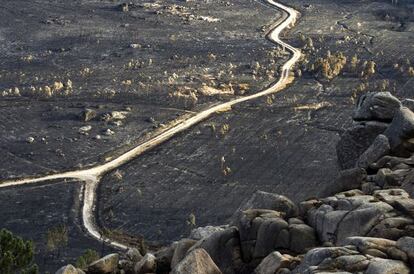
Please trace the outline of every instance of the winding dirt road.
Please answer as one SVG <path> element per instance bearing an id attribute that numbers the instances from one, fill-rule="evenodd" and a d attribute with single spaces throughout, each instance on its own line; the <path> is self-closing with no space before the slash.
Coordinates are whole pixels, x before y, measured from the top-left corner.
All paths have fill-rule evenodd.
<path id="1" fill-rule="evenodd" d="M 280 79 L 270 87 L 255 94 L 239 98 L 214 106 L 202 111 L 187 119 L 169 128 L 162 133 L 139 145 L 116 158 L 110 161 L 91 168 L 60 173 L 34 178 L 30 178 L 10 181 L 0 182 L 0 188 L 30 184 L 60 179 L 75 179 L 85 183 L 83 196 L 83 202 L 82 215 L 84 227 L 90 235 L 100 241 L 104 241 L 111 246 L 121 249 L 128 249 L 126 245 L 110 239 L 102 234 L 96 224 L 95 220 L 96 190 L 102 176 L 134 159 L 138 156 L 159 145 L 168 140 L 177 134 L 184 131 L 217 113 L 228 111 L 234 105 L 278 92 L 283 89 L 295 79 L 290 75 L 292 68 L 301 56 L 301 51 L 280 40 L 279 36 L 281 32 L 290 26 L 293 26 L 296 21 L 298 14 L 296 10 L 271 0 L 266 0 L 268 4 L 281 10 L 286 14 L 281 20 L 273 25 L 271 30 L 268 34 L 268 39 L 273 42 L 280 45 L 292 54 L 291 58 L 282 66 Z"/>

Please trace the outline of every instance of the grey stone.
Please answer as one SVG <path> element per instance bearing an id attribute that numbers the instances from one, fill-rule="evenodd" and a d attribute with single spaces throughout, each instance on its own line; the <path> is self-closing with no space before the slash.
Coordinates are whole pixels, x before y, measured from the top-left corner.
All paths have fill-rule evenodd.
<path id="1" fill-rule="evenodd" d="M 406 262 L 408 261 L 408 257 L 406 253 L 398 248 L 399 247 L 392 247 L 387 250 L 387 254 L 389 255 L 389 258 Z"/>
<path id="2" fill-rule="evenodd" d="M 401 102 L 403 106 L 408 108 L 412 111 L 414 112 L 414 101 L 413 99 L 405 98 L 406 99 L 402 99 Z"/>
<path id="3" fill-rule="evenodd" d="M 384 168 L 388 168 L 392 170 L 404 167 L 407 168 L 411 168 L 414 164 L 414 158 L 412 157 L 407 158 L 391 156 L 384 156 L 375 163 L 371 165 L 371 168 L 376 169 Z"/>
<path id="4" fill-rule="evenodd" d="M 387 203 L 391 205 L 393 205 L 398 201 L 405 200 L 409 199 L 409 195 L 405 190 L 401 189 L 385 189 L 381 190 L 378 190 L 374 192 L 373 196 L 379 200 Z"/>
<path id="5" fill-rule="evenodd" d="M 412 233 L 412 229 L 407 229 L 414 224 L 414 219 L 403 216 L 397 216 L 395 217 L 391 217 L 385 218 L 376 224 L 366 236 L 371 236 L 388 239 L 396 240 L 405 235 Z"/>
<path id="6" fill-rule="evenodd" d="M 222 231 L 228 227 L 224 226 L 206 226 L 204 227 L 199 227 L 192 230 L 189 238 L 196 240 L 200 240 L 204 238 L 208 237 L 216 232 L 221 231 Z"/>
<path id="7" fill-rule="evenodd" d="M 326 191 L 324 192 L 325 196 L 333 195 L 339 192 L 345 191 L 357 188 L 360 188 L 361 186 L 365 181 L 367 177 L 367 173 L 365 169 L 357 167 L 358 168 L 353 168 L 340 171 L 339 175 L 336 180 L 335 183 L 330 186 L 328 186 Z"/>
<path id="8" fill-rule="evenodd" d="M 86 108 L 80 115 L 82 121 L 87 122 L 91 120 L 97 116 L 97 115 L 96 111 L 92 109 Z"/>
<path id="9" fill-rule="evenodd" d="M 288 218 L 297 216 L 298 212 L 298 208 L 291 200 L 284 196 L 276 194 L 260 191 L 256 191 L 252 196 L 252 197 L 245 202 L 238 208 L 230 219 L 232 224 L 236 224 L 239 219 L 243 211 L 250 209 L 266 209 L 278 211 L 283 213 Z"/>
<path id="10" fill-rule="evenodd" d="M 344 132 L 341 137 L 336 147 L 338 162 L 341 169 L 347 169 L 354 168 L 356 163 L 359 158 L 371 145 L 377 136 L 382 133 L 388 128 L 388 124 L 379 122 L 372 122 L 366 122 L 355 124 Z"/>
<path id="11" fill-rule="evenodd" d="M 386 202 L 382 202 L 378 199 L 370 195 L 365 195 L 359 190 L 353 190 L 339 193 L 332 197 L 321 199 L 322 205 L 316 208 L 308 210 L 307 219 L 309 223 L 315 230 L 321 242 L 330 242 L 335 244 L 342 243 L 346 238 L 354 236 L 367 236 L 368 233 L 371 233 L 372 228 L 385 219 L 386 214 L 393 212 L 394 208 Z"/>
<path id="12" fill-rule="evenodd" d="M 245 249 L 246 245 L 242 240 L 242 249 L 244 258 L 248 259 L 248 260 L 266 257 L 269 253 L 278 248 L 287 249 L 289 248 L 290 240 L 289 230 L 287 222 L 281 218 L 267 218 L 259 217 L 253 220 L 253 222 L 256 225 L 252 227 L 251 231 L 257 231 L 256 240 L 251 243 L 254 243 L 252 258 L 245 257 L 251 250 Z"/>
<path id="13" fill-rule="evenodd" d="M 134 270 L 136 274 L 139 274 L 152 273 L 156 271 L 156 258 L 153 254 L 147 253 L 140 261 L 135 264 Z"/>
<path id="14" fill-rule="evenodd" d="M 283 255 L 279 252 L 275 251 L 266 256 L 253 272 L 256 274 L 273 274 L 275 273 L 282 268 L 287 268 L 291 265 L 292 261 L 292 257 Z"/>
<path id="15" fill-rule="evenodd" d="M 287 231 L 288 227 L 288 223 L 281 218 L 281 213 L 277 211 L 262 209 L 249 209 L 244 211 L 243 211 L 237 223 L 240 235 L 241 246 L 244 262 L 250 262 L 255 257 L 265 257 L 269 252 L 273 250 L 276 243 L 276 239 L 283 229 Z M 288 248 L 289 240 L 287 236 L 284 242 L 279 242 L 278 245 L 283 245 L 283 247 Z M 274 238 L 269 239 L 270 235 Z"/>
<path id="16" fill-rule="evenodd" d="M 290 239 L 289 250 L 290 250 L 298 254 L 300 254 L 304 253 L 311 248 L 312 248 L 316 246 L 318 242 L 316 236 L 315 230 L 311 227 L 305 224 L 291 224 L 293 225 L 289 225 L 289 231 Z"/>
<path id="17" fill-rule="evenodd" d="M 395 185 L 396 182 L 395 182 L 392 170 L 387 168 L 382 168 L 378 170 L 377 173 L 374 178 L 375 183 L 382 188 L 387 185 Z"/>
<path id="18" fill-rule="evenodd" d="M 413 262 L 414 262 L 414 238 L 412 237 L 401 237 L 397 242 L 397 247 L 401 250 L 405 252 L 410 260 Z"/>
<path id="19" fill-rule="evenodd" d="M 126 273 L 134 273 L 134 270 L 135 262 L 129 260 L 121 259 L 118 264 L 119 268 Z"/>
<path id="20" fill-rule="evenodd" d="M 365 254 L 375 257 L 387 259 L 388 257 L 388 255 L 384 252 L 381 251 L 377 249 L 367 249 L 364 254 Z"/>
<path id="21" fill-rule="evenodd" d="M 365 236 L 378 221 L 384 213 L 384 209 L 375 206 L 366 207 L 354 210 L 348 213 L 340 223 L 338 227 L 337 236 L 337 243 L 341 243 L 343 241 L 348 237 L 353 236 Z"/>
<path id="22" fill-rule="evenodd" d="M 141 260 L 143 257 L 140 252 L 137 248 L 130 248 L 126 253 L 126 255 L 127 259 L 133 262 L 137 262 Z"/>
<path id="23" fill-rule="evenodd" d="M 377 161 L 382 157 L 390 153 L 390 145 L 388 139 L 385 135 L 380 134 L 376 137 L 374 141 L 371 145 L 359 158 L 355 166 L 365 169 L 369 168 L 371 164 L 375 163 Z"/>
<path id="24" fill-rule="evenodd" d="M 337 267 L 343 270 L 354 272 L 362 271 L 366 269 L 369 263 L 369 261 L 366 256 L 360 255 L 344 255 L 338 257 L 333 260 L 332 261 L 332 267 Z"/>
<path id="25" fill-rule="evenodd" d="M 366 274 L 408 274 L 410 273 L 410 269 L 401 261 L 385 259 L 377 258 L 375 258 L 371 260 L 369 265 L 365 273 Z"/>
<path id="26" fill-rule="evenodd" d="M 171 270 L 171 264 L 172 258 L 174 254 L 177 243 L 176 241 L 169 246 L 163 248 L 158 251 L 154 254 L 156 258 L 157 273 L 169 273 Z"/>
<path id="27" fill-rule="evenodd" d="M 414 217 L 414 200 L 412 199 L 398 199 L 392 204 L 395 209 L 409 216 Z"/>
<path id="28" fill-rule="evenodd" d="M 363 253 L 367 252 L 365 251 L 371 249 L 375 249 L 379 250 L 383 252 L 387 252 L 388 249 L 392 247 L 396 247 L 396 241 L 380 238 L 354 236 L 356 237 L 350 237 L 344 240 L 343 243 L 345 245 L 351 245 L 356 246 L 358 250 L 362 253 Z"/>
<path id="29" fill-rule="evenodd" d="M 353 115 L 353 119 L 358 121 L 363 120 L 368 121 L 372 120 L 383 121 L 390 121 L 394 118 L 395 113 L 402 105 L 400 101 L 395 97 L 388 92 L 370 92 L 362 95 L 359 99 L 355 110 Z"/>
<path id="30" fill-rule="evenodd" d="M 55 274 L 85 274 L 85 272 L 79 269 L 70 264 L 65 266 L 64 266 L 57 270 Z"/>
<path id="31" fill-rule="evenodd" d="M 312 269 L 317 269 L 319 265 L 323 264 L 328 268 L 324 268 L 324 270 L 329 270 L 329 263 L 334 263 L 334 259 L 338 257 L 344 256 L 357 255 L 361 255 L 357 251 L 350 249 L 346 247 L 322 247 L 320 248 L 315 248 L 307 252 L 299 266 L 292 271 L 292 272 L 296 274 L 311 273 Z M 337 269 L 333 268 L 337 266 L 333 265 L 331 270 L 339 270 Z"/>
<path id="32" fill-rule="evenodd" d="M 407 108 L 402 107 L 396 112 L 395 116 L 387 130 L 383 134 L 388 137 L 391 149 L 391 150 L 395 156 L 407 157 L 410 156 L 410 152 L 405 150 L 403 144 L 404 140 L 410 139 L 414 137 L 414 113 Z"/>
<path id="33" fill-rule="evenodd" d="M 239 233 L 236 227 L 230 227 L 222 231 L 217 232 L 213 234 L 208 237 L 198 241 L 189 251 L 190 252 L 195 249 L 200 248 L 205 249 L 217 266 L 225 273 L 233 274 L 234 273 L 240 273 L 239 269 L 244 265 L 241 259 L 241 251 Z"/>
<path id="34" fill-rule="evenodd" d="M 202 248 L 198 248 L 193 250 L 175 267 L 171 273 L 172 274 L 220 274 L 222 273 L 206 251 Z"/>
<path id="35" fill-rule="evenodd" d="M 174 251 L 174 254 L 171 261 L 171 267 L 172 269 L 186 256 L 187 252 L 197 241 L 190 239 L 183 239 L 179 241 L 178 241 L 176 245 L 176 247 Z"/>
<path id="36" fill-rule="evenodd" d="M 105 273 L 111 273 L 115 271 L 118 267 L 119 258 L 119 254 L 113 253 L 115 254 L 110 254 L 92 263 L 88 266 L 87 271 L 89 273 L 100 273 L 98 274 Z"/>

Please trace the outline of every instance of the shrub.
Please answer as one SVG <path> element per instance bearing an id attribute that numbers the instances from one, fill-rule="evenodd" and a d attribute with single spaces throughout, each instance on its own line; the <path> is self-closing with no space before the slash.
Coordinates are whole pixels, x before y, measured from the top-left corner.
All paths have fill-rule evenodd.
<path id="1" fill-rule="evenodd" d="M 64 225 L 60 225 L 55 227 L 48 230 L 47 237 L 47 249 L 52 252 L 56 250 L 58 252 L 57 256 L 60 257 L 60 249 L 68 244 L 68 230 L 66 226 Z"/>
<path id="2" fill-rule="evenodd" d="M 364 78 L 368 78 L 372 76 L 376 73 L 376 64 L 373 60 L 364 62 L 363 67 L 363 71 L 361 73 L 361 77 Z"/>
<path id="3" fill-rule="evenodd" d="M 326 79 L 330 80 L 339 75 L 343 69 L 347 62 L 347 59 L 342 52 L 339 52 L 333 55 L 328 51 L 327 55 L 325 58 L 321 58 L 317 59 L 316 63 L 311 65 L 310 69 L 308 70 L 312 71 L 318 75 L 321 75 Z"/>
<path id="4" fill-rule="evenodd" d="M 34 261 L 34 247 L 32 241 L 26 241 L 19 237 L 14 235 L 9 231 L 3 228 L 0 232 L 0 273 L 5 274 L 15 274 L 19 273 L 24 274 L 38 274 L 38 268 Z"/>

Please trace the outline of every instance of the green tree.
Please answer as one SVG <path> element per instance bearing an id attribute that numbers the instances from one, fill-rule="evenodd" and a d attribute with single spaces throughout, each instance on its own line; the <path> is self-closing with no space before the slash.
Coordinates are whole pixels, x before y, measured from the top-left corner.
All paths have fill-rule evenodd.
<path id="1" fill-rule="evenodd" d="M 76 262 L 76 267 L 82 269 L 84 269 L 93 262 L 99 259 L 100 257 L 98 253 L 94 250 L 90 249 L 87 249 L 82 256 L 79 257 Z"/>
<path id="2" fill-rule="evenodd" d="M 32 241 L 26 241 L 19 237 L 14 235 L 9 231 L 3 228 L 0 232 L 0 273 L 5 274 L 38 274 L 38 268 L 34 261 L 34 247 Z"/>

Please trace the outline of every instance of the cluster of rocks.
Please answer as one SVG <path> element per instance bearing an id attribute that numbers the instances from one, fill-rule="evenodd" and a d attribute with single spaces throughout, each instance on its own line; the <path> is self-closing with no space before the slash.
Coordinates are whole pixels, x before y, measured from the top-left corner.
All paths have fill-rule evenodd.
<path id="1" fill-rule="evenodd" d="M 343 169 L 353 170 L 354 174 L 359 173 L 360 178 L 357 184 L 361 183 L 364 190 L 368 192 L 385 188 L 400 187 L 406 190 L 410 195 L 414 194 L 414 189 L 411 182 L 414 175 L 414 114 L 412 111 L 414 108 L 414 100 L 408 99 L 401 101 L 387 92 L 380 92 L 378 93 L 369 93 L 362 96 L 359 100 L 353 117 L 354 123 L 352 127 L 345 132 L 337 146 L 337 152 L 340 165 Z"/>
<path id="2" fill-rule="evenodd" d="M 124 111 L 113 111 L 101 113 L 99 120 L 104 122 L 106 126 L 107 125 L 115 126 L 119 127 L 122 126 L 127 116 L 131 110 L 128 106 Z M 79 119 L 83 122 L 89 122 L 97 119 L 98 114 L 97 111 L 91 108 L 85 108 L 79 115 Z M 83 126 L 78 129 L 78 132 L 83 135 L 89 135 L 90 131 L 92 130 L 92 126 L 88 124 Z M 108 128 L 102 130 L 102 134 L 108 136 L 114 135 L 116 133 L 112 129 Z M 94 138 L 98 140 L 102 138 L 98 133 Z"/>
<path id="3" fill-rule="evenodd" d="M 414 200 L 410 198 L 410 175 L 413 171 L 412 148 L 411 144 L 414 137 L 414 113 L 390 93 L 369 93 L 360 99 L 354 116 L 355 124 L 344 133 L 338 145 L 338 157 L 341 165 L 344 169 L 335 183 L 338 192 L 325 198 L 314 198 L 295 204 L 286 197 L 276 194 L 258 191 L 237 210 L 226 225 L 217 227 L 201 227 L 193 230 L 189 237 L 176 242 L 155 252 L 142 255 L 135 249 L 131 249 L 125 255 L 111 254 L 91 264 L 87 269 L 79 270 L 70 265 L 62 268 L 56 273 L 133 273 L 214 274 L 219 273 L 238 274 L 251 273 L 260 274 L 353 273 L 376 274 L 405 274 L 414 273 Z"/>

